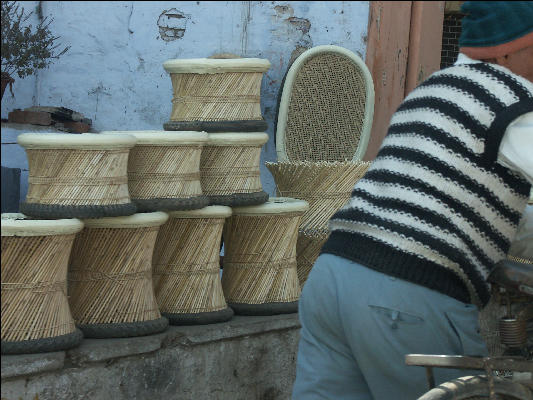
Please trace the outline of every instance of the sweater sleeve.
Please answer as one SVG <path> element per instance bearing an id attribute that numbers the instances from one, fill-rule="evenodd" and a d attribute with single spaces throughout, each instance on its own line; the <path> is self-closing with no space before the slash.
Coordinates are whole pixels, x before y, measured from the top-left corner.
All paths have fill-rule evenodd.
<path id="1" fill-rule="evenodd" d="M 499 163 L 514 171 L 519 173 L 533 185 L 533 112 L 528 112 L 514 120 L 507 128 L 500 145 L 497 159 Z"/>

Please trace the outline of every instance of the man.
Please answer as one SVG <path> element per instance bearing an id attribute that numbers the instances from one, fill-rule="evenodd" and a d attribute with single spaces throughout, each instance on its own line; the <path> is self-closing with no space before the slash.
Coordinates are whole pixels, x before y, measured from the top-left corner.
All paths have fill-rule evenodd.
<path id="1" fill-rule="evenodd" d="M 479 332 L 477 311 L 489 302 L 490 293 L 486 278 L 491 268 L 507 254 L 529 195 L 533 176 L 533 2 L 473 2 L 464 3 L 460 55 L 456 65 L 433 74 L 407 97 L 392 118 L 388 133 L 377 156 L 366 175 L 355 186 L 351 199 L 330 221 L 331 234 L 302 291 L 299 313 L 302 326 L 293 399 L 414 400 L 427 390 L 424 368 L 405 366 L 404 357 L 410 353 L 484 355 L 488 353 Z M 435 371 L 437 381 L 442 382 L 464 375 L 464 371 L 440 369 Z"/>

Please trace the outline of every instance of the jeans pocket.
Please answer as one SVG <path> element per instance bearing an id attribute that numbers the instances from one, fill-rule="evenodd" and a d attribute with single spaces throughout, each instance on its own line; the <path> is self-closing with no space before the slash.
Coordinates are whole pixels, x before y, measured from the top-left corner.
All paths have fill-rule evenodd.
<path id="1" fill-rule="evenodd" d="M 383 305 L 368 304 L 369 308 L 382 317 L 389 324 L 392 329 L 396 329 L 400 326 L 405 325 L 418 325 L 423 324 L 424 320 L 421 316 L 413 313 L 404 311 L 389 307 L 381 306 Z"/>

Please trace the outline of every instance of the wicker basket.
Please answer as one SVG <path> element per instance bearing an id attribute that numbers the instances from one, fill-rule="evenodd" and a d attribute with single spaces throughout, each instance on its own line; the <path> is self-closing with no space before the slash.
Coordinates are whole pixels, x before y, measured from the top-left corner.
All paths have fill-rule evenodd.
<path id="1" fill-rule="evenodd" d="M 297 270 L 299 282 L 302 288 L 316 260 L 320 254 L 322 247 L 326 242 L 329 237 L 329 232 L 326 228 L 322 230 L 300 230 L 298 233 L 298 237 L 296 246 L 297 260 Z"/>
<path id="2" fill-rule="evenodd" d="M 135 205 L 130 201 L 127 178 L 127 161 L 130 148 L 134 146 L 136 139 L 129 135 L 75 134 L 38 134 L 26 133 L 18 136 L 18 143 L 26 150 L 29 166 L 28 191 L 25 202 L 21 203 L 20 209 L 24 214 L 39 218 L 96 218 L 106 216 L 121 216 L 135 213 Z"/>
<path id="3" fill-rule="evenodd" d="M 165 330 L 169 321 L 160 314 L 153 291 L 152 280 L 152 256 L 159 227 L 168 220 L 168 214 L 161 212 L 155 212 L 121 217 L 84 220 L 85 227 L 77 236 L 73 246 L 69 267 L 68 282 L 68 290 L 72 315 L 85 336 L 97 338 L 139 336 L 151 334 Z"/>
<path id="4" fill-rule="evenodd" d="M 76 329 L 70 310 L 67 295 L 67 272 L 68 262 L 75 235 L 83 228 L 83 223 L 76 219 L 44 220 L 31 220 L 21 214 L 2 214 L 1 240 L 1 354 L 33 353 L 64 350 L 78 345 L 82 339 L 82 333 Z"/>
<path id="5" fill-rule="evenodd" d="M 222 231 L 225 219 L 231 215 L 231 208 L 222 206 L 211 206 L 198 210 L 175 212 L 169 212 L 169 220 L 159 231 L 155 247 L 153 259 L 153 281 L 156 298 L 162 315 L 168 318 L 171 324 L 179 325 L 205 324 L 228 321 L 233 315 L 233 311 L 227 306 L 222 289 L 220 278 L 219 256 Z"/>
<path id="6" fill-rule="evenodd" d="M 202 147 L 207 141 L 207 133 L 203 132 L 136 131 L 117 131 L 115 132 L 101 132 L 117 134 L 128 133 L 137 139 L 136 145 L 130 152 L 128 163 L 128 182 L 130 195 L 139 212 L 199 209 L 208 205 L 209 199 L 202 194 L 199 169 Z"/>
<path id="7" fill-rule="evenodd" d="M 261 148 L 268 140 L 268 135 L 264 133 L 214 133 L 209 135 L 207 144 L 203 148 L 200 167 L 202 191 L 210 198 L 210 205 L 242 206 L 262 204 L 267 201 L 269 195 L 262 190 L 260 175 L 260 162 Z"/>
<path id="8" fill-rule="evenodd" d="M 200 59 L 175 59 L 166 61 L 163 65 L 164 69 L 170 74 L 173 88 L 172 110 L 170 121 L 164 124 L 164 130 L 177 130 L 217 132 L 232 131 L 242 131 L 246 132 L 263 131 L 267 129 L 267 125 L 261 114 L 260 101 L 260 95 L 262 76 L 269 68 L 271 63 L 267 60 L 254 58 L 216 59 L 198 58 Z"/>
<path id="9" fill-rule="evenodd" d="M 272 174 L 276 183 L 278 196 L 289 197 L 305 200 L 309 203 L 309 210 L 303 215 L 300 229 L 306 231 L 324 230 L 328 228 L 328 222 L 332 215 L 349 200 L 355 184 L 366 172 L 370 166 L 370 162 L 358 161 L 332 162 L 323 161 L 319 162 L 296 161 L 290 162 L 266 163 L 267 167 Z"/>
<path id="10" fill-rule="evenodd" d="M 233 214 L 226 222 L 223 233 L 225 246 L 224 265 L 222 284 L 225 296 L 229 306 L 238 314 L 253 315 L 267 315 L 297 312 L 297 304 L 300 294 L 296 265 L 296 245 L 300 220 L 303 213 L 309 208 L 305 201 L 285 198 L 270 198 L 267 203 L 257 206 L 233 208 Z"/>

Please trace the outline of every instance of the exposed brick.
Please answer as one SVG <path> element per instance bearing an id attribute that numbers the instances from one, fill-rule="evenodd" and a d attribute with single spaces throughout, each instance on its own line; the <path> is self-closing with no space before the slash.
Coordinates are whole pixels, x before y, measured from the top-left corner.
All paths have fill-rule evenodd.
<path id="1" fill-rule="evenodd" d="M 89 132 L 91 126 L 88 124 L 81 122 L 68 121 L 64 121 L 63 124 L 66 129 L 70 132 L 75 133 L 84 133 Z"/>
<path id="2" fill-rule="evenodd" d="M 47 126 L 52 124 L 52 119 L 50 114 L 46 112 L 24 111 L 18 109 L 13 111 L 8 114 L 8 121 L 13 123 L 30 124 Z"/>

